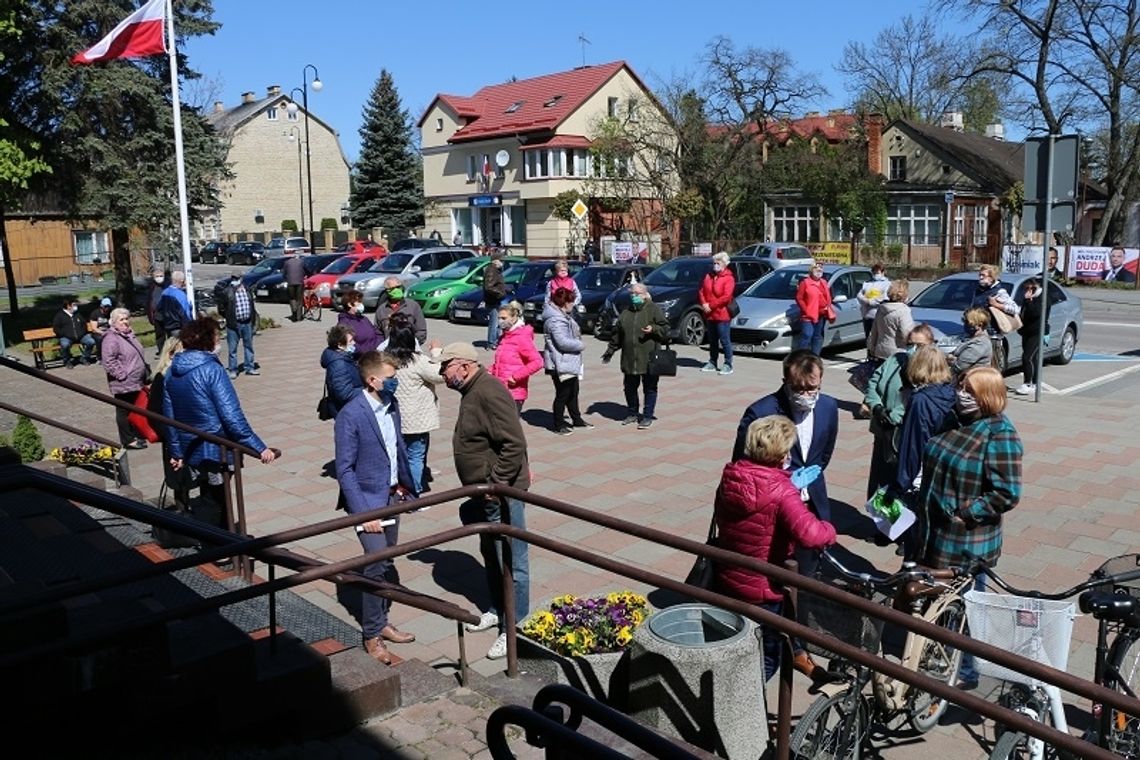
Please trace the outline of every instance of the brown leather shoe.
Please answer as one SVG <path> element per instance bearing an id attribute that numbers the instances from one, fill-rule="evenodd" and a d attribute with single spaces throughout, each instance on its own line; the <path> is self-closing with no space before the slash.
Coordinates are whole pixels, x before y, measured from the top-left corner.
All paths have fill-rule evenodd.
<path id="1" fill-rule="evenodd" d="M 794 669 L 810 678 L 814 678 L 815 673 L 819 667 L 812 659 L 809 653 L 805 651 L 801 651 L 793 656 L 792 662 Z"/>
<path id="2" fill-rule="evenodd" d="M 377 638 L 364 639 L 364 647 L 367 653 L 382 664 L 391 665 L 391 654 L 381 639 Z"/>
<path id="3" fill-rule="evenodd" d="M 390 624 L 381 629 L 380 636 L 384 639 L 390 642 L 404 644 L 414 642 L 416 638 L 414 634 L 400 631 Z"/>

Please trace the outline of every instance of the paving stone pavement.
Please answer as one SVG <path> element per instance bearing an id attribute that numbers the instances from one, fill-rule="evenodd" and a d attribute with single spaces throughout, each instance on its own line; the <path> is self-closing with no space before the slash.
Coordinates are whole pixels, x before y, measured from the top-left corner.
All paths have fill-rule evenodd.
<path id="1" fill-rule="evenodd" d="M 523 416 L 531 460 L 534 492 L 695 539 L 705 536 L 714 492 L 743 408 L 779 385 L 779 361 L 738 356 L 731 377 L 698 372 L 705 352 L 680 346 L 680 375 L 662 380 L 657 423 L 648 431 L 618 424 L 625 413 L 618 364 L 601 365 L 602 342 L 587 336 L 586 372 L 582 387 L 583 412 L 597 427 L 565 437 L 550 432 L 552 387 L 545 375 L 534 376 Z M 1140 547 L 1136 513 L 1140 498 L 1139 410 L 1127 399 L 1045 395 L 1041 404 L 1011 394 L 1008 413 L 1025 441 L 1025 492 L 1020 506 L 1007 516 L 1001 572 L 1014 584 L 1056 590 L 1084 579 L 1105 559 Z M 324 379 L 317 360 L 333 315 L 327 311 L 323 322 L 290 323 L 284 306 L 266 305 L 263 310 L 282 324 L 255 338 L 262 375 L 234 381 L 246 414 L 260 437 L 285 452 L 279 463 L 246 467 L 245 486 L 249 530 L 260 535 L 333 517 L 337 484 L 324 473 L 333 456 L 332 423 L 317 421 L 315 410 Z M 871 447 L 866 423 L 852 418 L 859 398 L 838 366 L 825 373 L 824 390 L 841 399 L 841 428 L 836 453 L 827 470 L 830 491 L 846 547 L 888 570 L 898 562 L 893 553 L 862 540 L 868 526 L 860 514 Z M 473 609 L 487 607 L 476 538 L 414 553 L 398 562 L 405 585 Z M 692 563 L 690 556 L 530 506 L 528 528 L 678 579 Z M 114 438 L 113 412 L 93 402 L 0 368 L 0 396 L 12 403 L 47 412 L 66 423 Z M 532 608 L 560 593 L 593 594 L 617 589 L 654 590 L 534 547 L 531 551 Z M 921 751 L 935 757 L 984 757 L 993 731 L 974 717 L 951 714 L 944 724 L 928 735 L 882 748 L 883 758 L 908 758 Z M 393 648 L 403 659 L 417 658 L 445 672 L 454 672 L 459 650 L 453 624 L 396 604 L 391 612 L 394 624 L 419 636 L 417 642 Z M 417 726 L 442 747 L 444 715 L 454 704 L 484 711 L 478 698 L 460 691 L 438 698 L 449 703 L 438 711 L 415 705 L 365 728 L 387 744 L 399 740 L 399 756 L 418 757 L 413 729 L 398 737 L 391 725 Z M 436 492 L 458 486 L 451 460 L 450 436 L 459 395 L 441 387 L 442 428 L 433 434 L 429 458 Z M 401 540 L 425 536 L 459 525 L 456 508 L 449 503 L 404 517 Z M 348 530 L 293 545 L 294 549 L 325 560 L 339 560 L 361 553 L 355 534 Z M 1095 639 L 1094 620 L 1076 621 L 1069 671 L 1091 676 Z M 161 475 L 158 446 L 129 454 L 134 485 L 156 495 Z M 486 677 L 501 674 L 505 662 L 483 658 L 494 633 L 467 635 L 472 668 Z M 351 622 L 329 583 L 315 583 L 299 591 L 318 606 Z M 484 329 L 429 320 L 429 336 L 443 340 L 481 340 Z M 482 749 L 456 731 L 443 749 L 431 744 L 431 757 L 477 757 Z M 104 374 L 96 366 L 52 372 L 105 392 Z M 74 436 L 41 426 L 48 447 L 75 443 Z M 0 434 L 10 431 L 15 419 L 0 411 Z M 796 713 L 810 702 L 804 689 L 797 689 Z M 830 366 L 857 355 L 827 356 Z"/>

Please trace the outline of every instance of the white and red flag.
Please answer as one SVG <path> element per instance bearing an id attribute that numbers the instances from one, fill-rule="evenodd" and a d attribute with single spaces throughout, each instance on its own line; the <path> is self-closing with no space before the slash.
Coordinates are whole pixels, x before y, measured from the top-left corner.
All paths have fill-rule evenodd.
<path id="1" fill-rule="evenodd" d="M 167 52 L 164 29 L 166 0 L 150 0 L 117 25 L 110 33 L 94 46 L 73 56 L 70 61 L 75 64 L 89 64 L 115 59 L 143 57 Z"/>
<path id="2" fill-rule="evenodd" d="M 491 174 L 491 167 L 488 154 L 484 154 L 483 159 L 484 159 L 483 163 L 482 172 L 485 177 L 489 177 Z"/>

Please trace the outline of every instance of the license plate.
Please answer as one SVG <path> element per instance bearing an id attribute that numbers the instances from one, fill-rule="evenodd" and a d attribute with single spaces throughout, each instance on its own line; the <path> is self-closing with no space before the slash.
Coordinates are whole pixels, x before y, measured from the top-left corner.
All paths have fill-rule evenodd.
<path id="1" fill-rule="evenodd" d="M 734 344 L 734 350 L 746 354 L 755 352 L 755 347 L 751 344 Z"/>
<path id="2" fill-rule="evenodd" d="M 467 319 L 471 317 L 472 313 L 470 310 L 456 310 L 454 313 L 455 317 L 459 319 Z"/>
<path id="3" fill-rule="evenodd" d="M 259 297 L 267 297 L 269 293 L 267 289 L 258 289 L 256 292 L 256 296 Z"/>

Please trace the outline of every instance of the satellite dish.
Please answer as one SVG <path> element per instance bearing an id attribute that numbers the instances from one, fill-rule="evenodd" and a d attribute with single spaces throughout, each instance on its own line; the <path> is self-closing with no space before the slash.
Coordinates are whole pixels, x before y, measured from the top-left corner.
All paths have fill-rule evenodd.
<path id="1" fill-rule="evenodd" d="M 510 154 L 507 150 L 503 149 L 497 152 L 495 156 L 495 163 L 500 168 L 504 168 L 509 164 L 510 158 Z"/>

